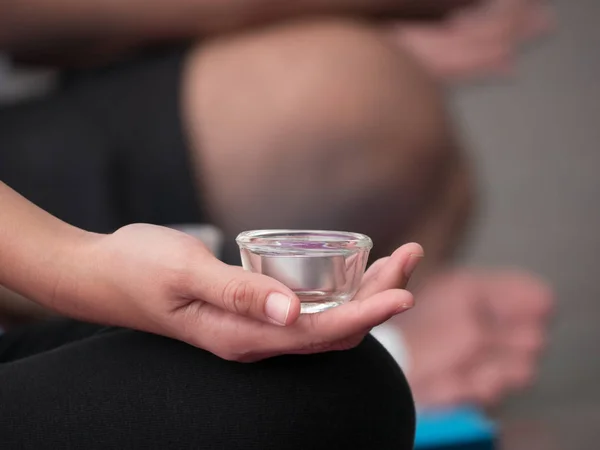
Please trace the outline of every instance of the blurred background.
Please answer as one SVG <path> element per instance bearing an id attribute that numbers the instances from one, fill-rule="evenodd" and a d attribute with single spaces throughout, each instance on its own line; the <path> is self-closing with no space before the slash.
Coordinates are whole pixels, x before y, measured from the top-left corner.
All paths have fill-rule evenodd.
<path id="1" fill-rule="evenodd" d="M 550 332 L 550 346 L 543 360 L 538 382 L 532 388 L 508 399 L 491 413 L 502 426 L 503 448 L 510 450 L 595 449 L 600 441 L 600 388 L 597 382 L 600 378 L 600 325 L 600 283 L 596 281 L 600 268 L 600 151 L 597 147 L 600 140 L 600 36 L 600 3 L 595 0 L 554 0 L 559 26 L 553 34 L 528 48 L 519 60 L 518 76 L 514 79 L 480 83 L 451 90 L 452 104 L 476 168 L 483 201 L 467 244 L 461 251 L 461 262 L 470 266 L 499 267 L 523 267 L 539 274 L 554 285 L 557 296 L 557 310 Z M 25 74 L 16 81 L 2 77 L 3 63 L 0 59 L 0 98 L 9 100 L 40 89 L 54 79 L 44 74 Z"/>
<path id="2" fill-rule="evenodd" d="M 481 185 L 485 192 L 485 210 L 479 216 L 477 226 L 463 257 L 467 263 L 475 265 L 520 265 L 535 270 L 553 283 L 558 294 L 557 313 L 552 327 L 550 348 L 543 363 L 540 379 L 532 390 L 513 399 L 499 412 L 501 417 L 516 422 L 510 432 L 518 435 L 510 443 L 524 449 L 592 449 L 600 439 L 600 388 L 597 381 L 600 377 L 600 325 L 600 285 L 597 279 L 600 268 L 600 155 L 598 147 L 600 140 L 600 28 L 597 21 L 600 16 L 600 4 L 594 0 L 554 1 L 558 13 L 559 27 L 556 33 L 530 51 L 521 59 L 519 82 L 481 85 L 454 92 L 454 103 L 470 141 L 473 157 L 478 165 Z M 533 435 L 541 439 L 539 446 L 526 438 Z M 571 429 L 568 440 L 559 430 Z"/>

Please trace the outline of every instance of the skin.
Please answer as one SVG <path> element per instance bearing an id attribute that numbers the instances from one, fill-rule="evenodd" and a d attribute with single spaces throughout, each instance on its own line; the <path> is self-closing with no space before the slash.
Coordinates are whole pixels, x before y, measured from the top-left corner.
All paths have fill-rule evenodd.
<path id="1" fill-rule="evenodd" d="M 441 22 L 433 24 L 421 24 L 406 22 L 395 23 L 390 28 L 390 38 L 414 53 L 430 72 L 445 83 L 460 83 L 488 77 L 503 77 L 515 75 L 515 64 L 520 46 L 531 42 L 552 30 L 554 23 L 552 11 L 546 1 L 538 0 L 490 0 L 474 7 L 454 12 Z"/>
<path id="2" fill-rule="evenodd" d="M 276 2 L 269 0 L 236 0 L 224 2 L 219 0 L 161 0 L 153 2 L 152 7 L 148 8 L 146 3 L 135 0 L 120 2 L 95 0 L 83 3 L 72 0 L 61 0 L 50 2 L 42 0 L 6 0 L 0 6 L 0 50 L 7 51 L 25 60 L 43 62 L 61 62 L 66 64 L 107 61 L 141 46 L 158 42 L 187 40 L 306 16 L 353 16 L 391 19 L 396 18 L 436 18 L 445 16 L 448 12 L 477 2 L 472 0 L 302 0 L 289 3 Z"/>
<path id="3" fill-rule="evenodd" d="M 141 224 L 127 226 L 107 236 L 89 233 L 60 221 L 27 201 L 5 185 L 0 183 L 0 202 L 4 206 L 0 221 L 0 283 L 63 315 L 88 321 L 131 328 L 168 336 L 207 350 L 225 359 L 248 362 L 283 354 L 310 353 L 347 349 L 357 346 L 370 329 L 414 306 L 412 295 L 404 288 L 423 251 L 418 244 L 409 244 L 398 250 L 388 262 L 395 274 L 393 286 L 367 276 L 355 301 L 319 315 L 300 316 L 300 300 L 287 288 L 273 279 L 221 263 L 200 242 L 188 235 L 166 228 Z"/>
<path id="4" fill-rule="evenodd" d="M 508 270 L 460 269 L 453 268 L 434 274 L 414 295 L 419 306 L 405 316 L 392 319 L 402 332 L 408 347 L 410 362 L 406 372 L 416 400 L 423 407 L 436 407 L 468 403 L 490 406 L 496 405 L 510 393 L 529 387 L 536 379 L 538 358 L 547 344 L 546 330 L 553 311 L 554 293 L 546 281 L 524 271 Z"/>

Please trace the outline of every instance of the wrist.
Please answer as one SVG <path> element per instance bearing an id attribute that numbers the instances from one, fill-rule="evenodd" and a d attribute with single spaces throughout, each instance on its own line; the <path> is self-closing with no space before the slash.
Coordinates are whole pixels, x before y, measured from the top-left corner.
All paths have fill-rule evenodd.
<path id="1" fill-rule="evenodd" d="M 96 247 L 104 235 L 88 232 L 73 227 L 68 234 L 58 239 L 54 247 L 55 270 L 52 271 L 52 279 L 48 285 L 49 289 L 41 294 L 40 303 L 60 313 L 73 317 L 84 319 L 78 312 L 84 310 L 86 299 L 93 299 L 93 291 L 96 284 L 94 280 L 97 266 Z"/>
<path id="2" fill-rule="evenodd" d="M 2 210 L 0 217 L 0 284 L 13 291 L 42 305 L 61 312 L 69 312 L 69 307 L 78 305 L 69 305 L 70 299 L 77 298 L 83 284 L 87 282 L 86 276 L 92 273 L 93 261 L 91 257 L 95 243 L 100 235 L 83 231 L 60 220 L 34 205 L 7 186 L 0 182 L 0 203 Z"/>

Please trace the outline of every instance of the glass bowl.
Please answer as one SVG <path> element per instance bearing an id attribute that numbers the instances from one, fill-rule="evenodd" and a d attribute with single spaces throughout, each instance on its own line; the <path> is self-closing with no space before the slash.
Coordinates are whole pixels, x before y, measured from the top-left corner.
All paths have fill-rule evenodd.
<path id="1" fill-rule="evenodd" d="M 346 232 L 310 230 L 255 230 L 241 233 L 236 240 L 240 248 L 243 267 L 251 272 L 263 274 L 276 279 L 291 289 L 301 300 L 301 313 L 306 314 L 322 312 L 350 301 L 358 291 L 366 266 L 370 250 L 373 245 L 370 238 L 362 234 Z"/>

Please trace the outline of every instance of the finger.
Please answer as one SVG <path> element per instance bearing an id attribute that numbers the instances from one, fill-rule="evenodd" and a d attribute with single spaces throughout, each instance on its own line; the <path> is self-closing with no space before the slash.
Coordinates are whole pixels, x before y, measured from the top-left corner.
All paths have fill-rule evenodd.
<path id="1" fill-rule="evenodd" d="M 503 23 L 505 28 L 505 36 L 516 42 L 521 41 L 525 41 L 533 39 L 548 32 L 554 27 L 555 23 L 553 11 L 548 5 L 538 1 L 528 2 L 519 1 L 514 4 L 506 6 L 503 11 L 496 11 L 496 23 L 499 25 Z"/>
<path id="2" fill-rule="evenodd" d="M 536 10 L 531 12 L 531 16 L 529 19 L 528 26 L 523 30 L 522 39 L 527 40 L 543 35 L 553 30 L 556 26 L 556 17 L 553 9 L 546 5 L 540 5 Z"/>
<path id="3" fill-rule="evenodd" d="M 404 29 L 398 28 L 396 32 L 396 39 L 417 55 L 429 70 L 439 77 L 446 79 L 466 79 L 495 74 L 503 75 L 508 72 L 511 66 L 510 47 L 504 41 L 498 42 L 488 39 L 484 41 L 471 35 L 459 27 L 450 27 L 446 30 L 438 30 L 421 27 L 409 27 Z"/>
<path id="4" fill-rule="evenodd" d="M 519 41 L 532 39 L 550 30 L 554 24 L 552 9 L 541 1 L 505 0 L 506 1 L 488 2 L 484 7 L 461 11 L 453 15 L 449 22 L 453 30 L 460 34 L 467 35 L 481 43 L 486 43 L 503 41 L 507 44 L 513 45 Z"/>
<path id="5" fill-rule="evenodd" d="M 494 76 L 494 75 L 505 76 L 510 76 L 514 74 L 516 65 L 515 60 L 515 56 L 510 45 L 505 45 L 503 42 L 485 47 L 477 48 L 473 48 L 472 58 L 471 62 L 474 74 Z"/>
<path id="6" fill-rule="evenodd" d="M 511 1 L 491 2 L 484 8 L 457 14 L 450 20 L 454 29 L 482 43 L 503 41 L 509 45 L 523 38 L 523 31 L 531 25 L 533 19 L 538 15 L 541 10 L 540 4 L 521 0 Z"/>
<path id="7" fill-rule="evenodd" d="M 496 337 L 496 346 L 490 348 L 478 358 L 472 360 L 470 366 L 462 369 L 469 373 L 470 384 L 473 388 L 473 396 L 472 401 L 480 402 L 486 404 L 492 404 L 497 401 L 499 397 L 509 390 L 520 389 L 530 385 L 533 381 L 537 359 L 536 354 L 522 348 L 516 349 L 508 347 L 506 340 Z"/>
<path id="8" fill-rule="evenodd" d="M 500 361 L 490 361 L 490 363 L 478 366 L 465 381 L 471 388 L 471 396 L 470 400 L 475 403 L 490 406 L 496 403 L 506 391 L 510 387 L 506 375 L 506 366 Z"/>
<path id="9" fill-rule="evenodd" d="M 523 389 L 529 387 L 534 383 L 536 374 L 536 361 L 530 358 L 511 358 L 506 361 L 506 384 L 512 389 Z"/>
<path id="10" fill-rule="evenodd" d="M 513 329 L 509 329 L 497 330 L 503 335 L 497 339 L 502 339 L 503 350 L 515 355 L 534 356 L 539 354 L 544 350 L 546 343 L 545 331 L 543 326 L 536 324 L 531 324 L 531 326 L 525 326 Z"/>
<path id="11" fill-rule="evenodd" d="M 382 267 L 384 267 L 386 263 L 390 258 L 389 256 L 377 260 L 370 266 L 363 277 L 362 281 L 362 285 L 366 283 L 380 271 Z"/>
<path id="12" fill-rule="evenodd" d="M 293 325 L 285 328 L 257 321 L 237 314 L 233 314 L 211 304 L 200 302 L 193 302 L 181 311 L 179 325 L 172 336 L 198 347 L 206 349 L 225 359 L 240 361 L 251 361 L 271 356 L 286 354 L 302 354 L 317 353 L 356 346 L 365 335 L 375 326 L 387 321 L 390 317 L 411 307 L 413 303 L 412 295 L 406 291 L 397 290 L 385 292 L 361 302 L 353 302 L 320 314 L 303 316 Z M 366 309 L 356 308 L 358 304 L 364 304 Z"/>
<path id="13" fill-rule="evenodd" d="M 394 45 L 406 48 L 409 52 L 413 53 L 425 68 L 431 72 L 437 77 L 446 78 L 451 78 L 465 71 L 462 66 L 456 66 L 453 62 L 454 57 L 450 54 L 456 53 L 456 43 L 458 35 L 444 26 L 439 27 L 423 25 L 424 26 L 416 25 L 416 26 L 399 23 L 390 28 L 389 35 Z"/>
<path id="14" fill-rule="evenodd" d="M 469 383 L 473 388 L 474 397 L 471 400 L 491 405 L 498 401 L 500 397 L 511 391 L 522 389 L 530 386 L 534 382 L 536 369 L 537 359 L 529 355 L 504 353 L 506 354 L 496 353 L 495 355 L 481 361 L 470 369 Z"/>
<path id="15" fill-rule="evenodd" d="M 288 328 L 262 322 L 230 312 L 206 302 L 196 301 L 179 310 L 174 329 L 169 335 L 174 338 L 188 343 L 196 347 L 204 349 L 226 360 L 242 362 L 251 362 L 256 361 L 279 354 L 274 349 L 272 343 L 277 341 Z"/>
<path id="16" fill-rule="evenodd" d="M 356 347 L 361 344 L 365 337 L 369 333 L 364 332 L 357 335 L 349 337 L 339 341 L 332 342 L 328 342 L 321 346 L 321 348 L 317 348 L 314 346 L 307 347 L 296 350 L 291 350 L 287 353 L 292 354 L 311 354 L 323 351 L 344 351 L 349 350 Z"/>
<path id="17" fill-rule="evenodd" d="M 476 18 L 470 17 L 456 20 L 453 24 L 454 30 L 457 34 L 480 47 L 485 48 L 493 44 L 495 45 L 501 43 L 505 45 L 512 45 L 517 37 L 515 31 L 516 25 L 516 21 L 509 17 L 486 17 Z"/>
<path id="18" fill-rule="evenodd" d="M 549 285 L 537 277 L 526 273 L 509 271 L 501 273 L 493 273 L 482 276 L 481 280 L 488 288 L 489 293 L 486 297 L 485 306 L 498 325 L 506 328 L 510 327 L 545 326 L 552 315 L 555 299 L 554 293 Z"/>
<path id="19" fill-rule="evenodd" d="M 384 291 L 392 289 L 405 289 L 412 274 L 425 255 L 423 249 L 419 244 L 413 243 L 409 243 L 399 248 L 388 258 L 378 266 L 373 267 L 373 273 L 368 276 L 363 282 L 360 289 L 354 300 L 359 300 L 367 298 Z"/>
<path id="20" fill-rule="evenodd" d="M 551 8 L 544 4 L 539 3 L 527 4 L 521 11 L 513 13 L 511 18 L 512 28 L 511 32 L 514 40 L 518 43 L 534 39 L 539 37 L 551 31 L 555 27 L 555 22 Z"/>
<path id="21" fill-rule="evenodd" d="M 201 262 L 192 292 L 196 298 L 235 314 L 282 326 L 289 326 L 297 320 L 300 314 L 300 300 L 291 290 L 275 279 L 259 274 L 248 272 L 239 267 L 230 266 L 212 258 L 207 258 Z"/>
<path id="22" fill-rule="evenodd" d="M 353 301 L 334 309 L 325 312 L 321 314 L 302 317 L 299 321 L 306 327 L 305 332 L 314 337 L 316 342 L 336 342 L 361 333 L 367 333 L 373 328 L 385 322 L 394 316 L 410 309 L 414 306 L 414 298 L 408 291 L 397 289 L 379 293 L 369 298 L 359 301 Z"/>
<path id="23" fill-rule="evenodd" d="M 482 360 L 481 365 L 483 366 L 490 363 L 494 363 L 502 367 L 504 381 L 509 388 L 514 389 L 521 389 L 529 385 L 533 382 L 536 367 L 539 355 L 544 346 L 544 336 L 541 329 L 530 329 L 526 330 L 516 330 L 511 332 L 507 330 L 497 331 L 496 347 L 488 352 L 488 356 L 487 360 Z"/>
<path id="24" fill-rule="evenodd" d="M 184 341 L 198 347 L 206 349 L 225 359 L 246 362 L 256 361 L 270 357 L 288 354 L 310 354 L 331 351 L 338 351 L 351 349 L 359 345 L 367 334 L 369 330 L 362 330 L 337 340 L 328 340 L 321 337 L 312 335 L 308 327 L 308 321 L 301 320 L 294 325 L 286 328 L 264 323 L 245 317 L 234 314 L 209 304 L 205 304 L 200 312 L 191 305 L 185 313 L 181 315 L 183 322 L 173 337 Z M 181 333 L 183 329 L 191 330 L 191 333 Z"/>

